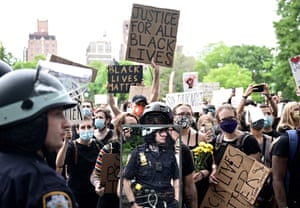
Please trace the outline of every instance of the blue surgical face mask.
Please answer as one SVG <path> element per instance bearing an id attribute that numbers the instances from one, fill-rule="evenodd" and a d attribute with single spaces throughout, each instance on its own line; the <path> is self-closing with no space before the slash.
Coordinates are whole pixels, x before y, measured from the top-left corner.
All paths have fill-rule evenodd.
<path id="1" fill-rule="evenodd" d="M 95 122 L 94 123 L 96 128 L 101 130 L 102 129 L 106 126 L 105 125 L 104 119 L 100 119 L 99 118 L 95 119 Z"/>
<path id="2" fill-rule="evenodd" d="M 94 130 L 84 130 L 80 131 L 80 138 L 85 141 L 88 141 L 93 138 L 94 134 Z"/>
<path id="3" fill-rule="evenodd" d="M 269 115 L 265 117 L 264 122 L 264 127 L 268 127 L 272 126 L 273 121 L 273 117 Z"/>
<path id="4" fill-rule="evenodd" d="M 90 108 L 86 108 L 86 107 L 82 109 L 83 115 L 83 117 L 89 117 L 93 114 L 92 113 Z"/>

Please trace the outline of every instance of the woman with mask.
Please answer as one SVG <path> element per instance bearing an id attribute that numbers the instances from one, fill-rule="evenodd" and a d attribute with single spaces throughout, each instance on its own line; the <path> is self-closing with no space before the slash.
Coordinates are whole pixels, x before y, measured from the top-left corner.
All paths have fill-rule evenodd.
<path id="1" fill-rule="evenodd" d="M 104 145 L 98 154 L 94 169 L 91 175 L 90 180 L 94 187 L 96 193 L 100 196 L 97 207 L 106 208 L 119 208 L 119 200 L 118 193 L 105 193 L 105 187 L 103 186 L 104 182 L 103 181 L 101 185 L 101 176 L 103 165 L 103 159 L 104 155 L 109 154 L 120 154 L 121 142 L 124 142 L 130 139 L 132 133 L 132 129 L 128 127 L 122 128 L 122 125 L 134 125 L 138 124 L 138 118 L 134 114 L 130 113 L 122 113 L 117 116 L 115 123 L 115 135 L 108 144 Z"/>
<path id="2" fill-rule="evenodd" d="M 194 128 L 193 127 L 195 123 L 194 117 L 193 116 L 193 112 L 191 106 L 188 104 L 177 104 L 173 109 L 174 120 L 174 124 L 182 126 L 181 138 L 182 142 L 186 145 L 191 149 L 196 148 L 194 147 L 198 146 L 199 135 L 196 129 Z"/>
<path id="3" fill-rule="evenodd" d="M 104 108 L 97 108 L 94 114 L 95 116 L 94 124 L 96 129 L 95 129 L 94 133 L 96 140 L 99 144 L 99 145 L 103 145 L 107 144 L 109 140 L 113 137 L 113 130 L 109 128 L 110 123 L 111 119 L 110 121 L 111 114 L 109 110 Z"/>
<path id="4" fill-rule="evenodd" d="M 94 138 L 94 129 L 93 120 L 89 118 L 85 118 L 78 126 L 78 131 L 79 137 L 75 140 L 69 142 L 66 136 L 62 147 L 59 151 L 57 155 L 56 162 L 57 169 L 66 168 L 66 174 L 67 182 L 69 186 L 72 190 L 74 194 L 79 207 L 96 207 L 98 200 L 98 195 L 94 191 L 94 187 L 90 183 L 89 179 L 94 167 L 97 156 L 99 151 L 101 147 L 97 143 Z"/>
<path id="5" fill-rule="evenodd" d="M 219 181 L 216 174 L 217 167 L 221 160 L 225 152 L 227 145 L 231 145 L 239 149 L 248 155 L 254 158 L 260 162 L 260 148 L 258 143 L 256 139 L 253 135 L 238 130 L 238 126 L 237 113 L 233 106 L 229 104 L 223 104 L 217 109 L 216 114 L 216 119 L 222 131 L 222 133 L 217 136 L 212 142 L 214 145 L 214 163 L 212 166 L 212 172 L 209 179 L 211 183 L 217 184 Z"/>

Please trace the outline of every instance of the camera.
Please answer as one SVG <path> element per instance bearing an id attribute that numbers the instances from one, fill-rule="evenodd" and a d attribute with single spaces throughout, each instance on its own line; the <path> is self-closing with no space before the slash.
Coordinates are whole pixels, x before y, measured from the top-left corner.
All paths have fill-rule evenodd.
<path id="1" fill-rule="evenodd" d="M 253 88 L 253 92 L 263 92 L 264 90 L 264 84 L 256 84 L 258 85 L 254 85 Z"/>

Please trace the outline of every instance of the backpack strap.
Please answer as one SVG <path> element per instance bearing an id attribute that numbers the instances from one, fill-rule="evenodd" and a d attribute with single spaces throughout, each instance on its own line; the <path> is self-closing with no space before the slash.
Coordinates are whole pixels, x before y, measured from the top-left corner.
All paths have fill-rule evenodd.
<path id="1" fill-rule="evenodd" d="M 295 156 L 296 150 L 298 144 L 298 140 L 297 131 L 293 129 L 294 130 L 287 130 L 288 135 L 289 139 L 289 151 L 288 165 L 289 167 L 291 163 Z M 289 192 L 290 176 L 290 171 L 288 166 L 287 170 L 285 180 L 286 187 L 286 191 L 287 193 Z"/>
<path id="2" fill-rule="evenodd" d="M 289 159 L 290 161 L 293 160 L 294 156 L 295 156 L 296 150 L 298 143 L 298 139 L 296 130 L 292 129 L 294 130 L 287 130 L 287 131 L 289 138 Z"/>
<path id="3" fill-rule="evenodd" d="M 244 143 L 246 139 L 250 134 L 247 132 L 246 132 L 238 138 L 236 142 L 236 146 L 235 144 L 236 148 L 237 148 L 242 151 L 244 152 Z"/>
<path id="4" fill-rule="evenodd" d="M 77 165 L 78 157 L 78 149 L 76 141 L 77 140 L 73 140 L 74 148 L 74 164 Z"/>

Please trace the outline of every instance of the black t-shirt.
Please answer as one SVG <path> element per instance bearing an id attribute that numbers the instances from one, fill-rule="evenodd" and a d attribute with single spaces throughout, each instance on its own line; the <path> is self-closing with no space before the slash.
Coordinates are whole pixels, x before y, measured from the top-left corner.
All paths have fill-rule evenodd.
<path id="1" fill-rule="evenodd" d="M 194 165 L 192 155 L 190 150 L 188 146 L 184 144 L 181 144 L 182 163 L 182 176 L 184 177 L 190 174 L 194 171 Z"/>
<path id="2" fill-rule="evenodd" d="M 295 154 L 293 160 L 288 159 L 288 167 L 290 171 L 289 194 L 289 198 L 292 199 L 299 200 L 300 198 L 300 188 L 299 190 L 300 184 L 299 176 L 300 174 L 300 151 L 299 138 L 298 140 L 298 145 L 297 145 Z M 287 133 L 283 133 L 280 137 L 276 143 L 274 143 L 272 154 L 272 155 L 281 156 L 279 157 L 289 158 L 289 153 L 290 149 L 289 144 L 289 138 Z M 297 132 L 298 138 L 300 137 L 300 133 L 298 129 Z"/>
<path id="3" fill-rule="evenodd" d="M 245 133 L 238 138 L 232 141 L 224 141 L 222 138 L 221 143 L 222 144 L 217 144 L 217 139 L 219 136 L 222 137 L 222 135 L 220 135 L 213 140 L 214 150 L 215 160 L 217 164 L 219 164 L 225 152 L 227 145 L 232 145 L 232 146 L 237 148 L 246 154 L 246 155 L 255 154 L 259 152 L 261 152 L 260 147 L 256 139 L 253 135 L 249 134 L 245 137 Z M 244 141 L 240 140 L 240 141 L 237 140 L 242 139 L 242 137 L 244 137 Z M 240 143 L 240 144 L 237 143 L 241 142 Z"/>
<path id="4" fill-rule="evenodd" d="M 70 186 L 74 193 L 94 193 L 94 188 L 90 181 L 90 176 L 95 166 L 96 161 L 99 151 L 101 147 L 97 146 L 95 140 L 89 146 L 81 144 L 75 141 L 71 141 L 68 146 L 65 162 L 66 163 L 69 176 L 68 185 Z M 76 142 L 76 146 L 75 148 L 74 142 Z"/>

